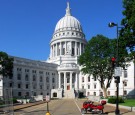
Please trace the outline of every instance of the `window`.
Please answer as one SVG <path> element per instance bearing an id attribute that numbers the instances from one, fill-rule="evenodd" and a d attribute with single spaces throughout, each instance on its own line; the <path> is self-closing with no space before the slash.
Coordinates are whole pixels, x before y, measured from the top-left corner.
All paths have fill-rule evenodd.
<path id="1" fill-rule="evenodd" d="M 42 89 L 42 85 L 40 85 L 40 89 Z"/>
<path id="2" fill-rule="evenodd" d="M 123 83 L 124 86 L 127 86 L 127 82 L 125 80 Z"/>
<path id="3" fill-rule="evenodd" d="M 33 84 L 33 89 L 36 89 L 36 84 Z"/>
<path id="4" fill-rule="evenodd" d="M 36 92 L 34 92 L 34 96 L 36 96 Z"/>
<path id="5" fill-rule="evenodd" d="M 21 92 L 18 92 L 18 96 L 22 96 Z"/>
<path id="6" fill-rule="evenodd" d="M 17 80 L 21 80 L 21 74 L 17 74 Z"/>
<path id="7" fill-rule="evenodd" d="M 125 89 L 123 93 L 125 95 L 127 95 L 127 91 Z"/>
<path id="8" fill-rule="evenodd" d="M 87 96 L 91 95 L 90 94 L 90 92 L 87 92 Z"/>
<path id="9" fill-rule="evenodd" d="M 88 76 L 88 82 L 90 82 L 90 76 Z"/>
<path id="10" fill-rule="evenodd" d="M 84 82 L 84 77 L 82 77 L 82 82 Z"/>
<path id="11" fill-rule="evenodd" d="M 30 88 L 29 87 L 28 83 L 27 85 L 26 83 L 26 89 Z"/>
<path id="12" fill-rule="evenodd" d="M 95 76 L 94 79 L 95 82 L 97 80 Z"/>
<path id="13" fill-rule="evenodd" d="M 32 73 L 36 73 L 36 70 L 32 70 Z"/>
<path id="14" fill-rule="evenodd" d="M 84 89 L 84 85 L 82 85 L 82 89 Z"/>
<path id="15" fill-rule="evenodd" d="M 14 85 L 11 83 L 9 83 L 9 87 L 12 87 Z"/>
<path id="16" fill-rule="evenodd" d="M 46 82 L 49 82 L 49 77 L 46 77 Z"/>
<path id="17" fill-rule="evenodd" d="M 40 82 L 42 82 L 43 81 L 43 77 L 41 75 L 40 77 Z"/>
<path id="18" fill-rule="evenodd" d="M 94 92 L 93 95 L 96 96 L 96 92 Z"/>
<path id="19" fill-rule="evenodd" d="M 55 78 L 52 78 L 52 82 L 55 83 Z"/>
<path id="20" fill-rule="evenodd" d="M 25 69 L 25 72 L 29 72 L 29 69 Z"/>
<path id="21" fill-rule="evenodd" d="M 110 96 L 110 91 L 108 91 L 108 96 Z"/>
<path id="22" fill-rule="evenodd" d="M 96 84 L 94 84 L 94 89 L 96 89 Z"/>
<path id="23" fill-rule="evenodd" d="M 70 78 L 67 78 L 67 83 L 71 82 L 70 81 Z"/>
<path id="24" fill-rule="evenodd" d="M 49 85 L 47 85 L 47 89 L 49 89 Z"/>
<path id="25" fill-rule="evenodd" d="M 72 48 L 72 56 L 74 56 L 74 48 Z"/>
<path id="26" fill-rule="evenodd" d="M 33 75 L 33 81 L 36 81 L 36 77 L 37 76 Z"/>
<path id="27" fill-rule="evenodd" d="M 29 92 L 26 92 L 26 96 L 29 96 Z"/>
<path id="28" fill-rule="evenodd" d="M 18 88 L 21 88 L 21 84 L 18 84 Z"/>
<path id="29" fill-rule="evenodd" d="M 103 96 L 103 92 L 100 92 L 100 96 Z"/>
<path id="30" fill-rule="evenodd" d="M 28 81 L 29 79 L 27 73 L 25 76 L 25 80 Z"/>
<path id="31" fill-rule="evenodd" d="M 22 69 L 21 68 L 17 68 L 17 71 L 21 71 Z"/>
<path id="32" fill-rule="evenodd" d="M 39 71 L 40 74 L 43 74 L 43 71 Z"/>
<path id="33" fill-rule="evenodd" d="M 127 72 L 128 71 L 124 70 L 124 78 L 127 78 Z"/>
<path id="34" fill-rule="evenodd" d="M 88 89 L 90 89 L 90 85 L 88 85 Z"/>

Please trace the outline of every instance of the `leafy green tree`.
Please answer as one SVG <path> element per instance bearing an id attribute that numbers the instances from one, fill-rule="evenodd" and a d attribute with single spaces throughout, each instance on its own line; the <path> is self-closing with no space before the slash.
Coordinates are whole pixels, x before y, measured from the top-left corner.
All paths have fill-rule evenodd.
<path id="1" fill-rule="evenodd" d="M 7 53 L 3 52 L 0 52 L 0 75 L 4 76 L 4 77 L 8 76 L 12 76 L 13 62 L 13 58 L 9 57 Z"/>
<path id="2" fill-rule="evenodd" d="M 98 35 L 94 37 L 92 37 L 91 41 L 90 39 L 87 45 L 86 44 L 85 52 L 79 57 L 78 61 L 82 68 L 81 70 L 84 74 L 88 74 L 93 76 L 93 78 L 97 78 L 103 91 L 105 97 L 107 97 L 107 90 L 110 85 L 113 76 L 114 70 L 112 67 L 112 63 L 111 60 L 114 56 L 116 59 L 117 53 L 117 40 L 115 39 L 110 39 L 102 35 Z M 119 58 L 119 64 L 124 67 L 125 67 L 125 63 L 121 63 L 124 62 L 125 62 L 125 58 L 121 57 L 123 58 Z M 121 51 L 121 55 L 126 56 L 127 54 L 128 53 L 124 50 L 120 50 L 122 49 L 118 50 Z"/>
<path id="3" fill-rule="evenodd" d="M 135 0 L 123 0 L 123 8 L 124 8 L 123 12 L 122 12 L 125 17 L 122 19 L 121 24 L 123 27 L 120 32 L 120 36 L 119 41 L 121 47 L 125 47 L 130 53 L 130 55 L 133 59 L 135 56 Z"/>

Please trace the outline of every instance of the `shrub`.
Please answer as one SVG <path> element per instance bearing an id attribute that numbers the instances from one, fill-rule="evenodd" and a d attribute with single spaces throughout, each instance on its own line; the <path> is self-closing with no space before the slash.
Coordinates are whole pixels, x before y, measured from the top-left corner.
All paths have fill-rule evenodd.
<path id="1" fill-rule="evenodd" d="M 117 99 L 117 97 L 111 97 L 108 99 L 108 103 L 110 103 L 115 104 Z M 122 97 L 119 97 L 119 103 L 124 103 L 124 101 Z"/>

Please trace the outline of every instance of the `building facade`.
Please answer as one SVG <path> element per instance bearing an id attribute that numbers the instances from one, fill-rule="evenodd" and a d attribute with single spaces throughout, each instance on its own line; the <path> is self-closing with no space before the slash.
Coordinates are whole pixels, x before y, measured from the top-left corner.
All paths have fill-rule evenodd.
<path id="1" fill-rule="evenodd" d="M 77 61 L 78 58 L 84 51 L 87 41 L 81 25 L 79 21 L 74 17 L 72 16 L 71 11 L 69 4 L 68 2 L 67 5 L 66 12 L 65 16 L 60 19 L 56 25 L 50 44 L 50 55 L 47 61 L 43 62 L 44 61 L 39 61 L 21 58 L 19 57 L 13 57 L 14 59 L 13 77 L 10 77 L 4 78 L 4 87 L 8 88 L 12 87 L 13 91 L 13 96 L 16 97 L 30 96 L 45 95 L 43 96 L 50 95 L 53 99 L 53 97 L 60 98 L 75 98 L 75 97 L 83 94 L 83 95 L 87 96 L 92 95 L 96 96 L 103 95 L 102 90 L 98 81 L 91 76 L 87 75 L 85 75 L 80 71 L 81 69 Z M 119 95 L 135 95 L 135 68 L 134 63 L 130 62 L 131 66 L 128 67 L 127 70 L 123 70 L 120 83 L 120 90 Z M 115 83 L 113 78 L 110 86 L 107 92 L 109 96 L 113 96 L 116 95 L 116 85 Z"/>

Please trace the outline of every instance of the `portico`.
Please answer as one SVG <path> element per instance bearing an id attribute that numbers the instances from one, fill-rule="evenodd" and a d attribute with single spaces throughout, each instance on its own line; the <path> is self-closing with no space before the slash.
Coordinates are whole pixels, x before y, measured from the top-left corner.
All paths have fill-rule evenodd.
<path id="1" fill-rule="evenodd" d="M 77 72 L 69 71 L 65 72 L 60 72 L 58 73 L 59 77 L 58 75 L 59 83 L 58 87 L 63 89 L 64 90 L 73 90 L 73 89 L 77 90 L 78 88 L 78 83 L 77 85 L 78 80 L 78 76 Z"/>

